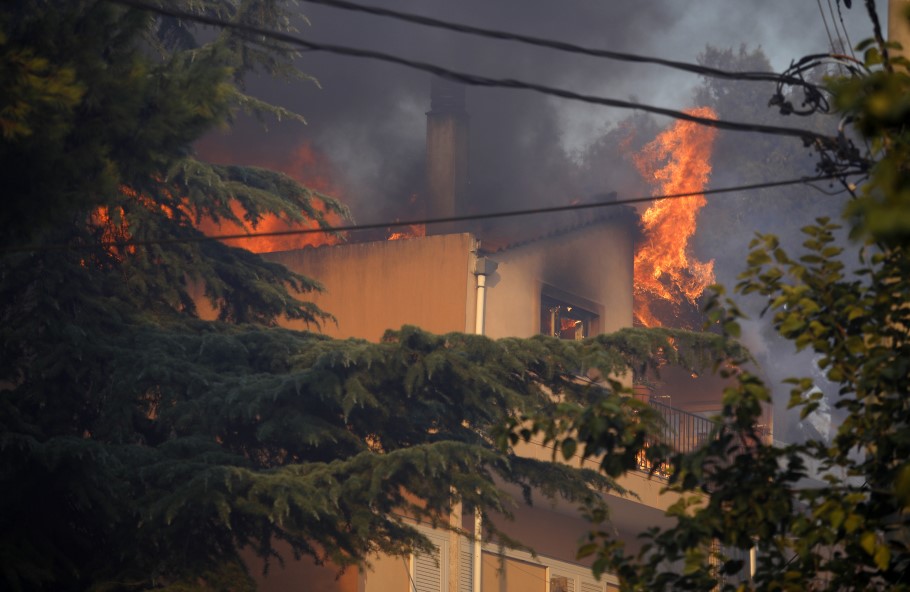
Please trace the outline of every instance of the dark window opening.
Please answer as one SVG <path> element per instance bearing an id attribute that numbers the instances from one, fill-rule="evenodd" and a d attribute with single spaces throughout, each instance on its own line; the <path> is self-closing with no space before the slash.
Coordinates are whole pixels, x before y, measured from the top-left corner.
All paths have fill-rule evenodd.
<path id="1" fill-rule="evenodd" d="M 596 315 L 584 309 L 560 300 L 546 296 L 541 296 L 541 333 L 562 339 L 577 340 L 583 339 L 589 336 L 592 323 Z"/>

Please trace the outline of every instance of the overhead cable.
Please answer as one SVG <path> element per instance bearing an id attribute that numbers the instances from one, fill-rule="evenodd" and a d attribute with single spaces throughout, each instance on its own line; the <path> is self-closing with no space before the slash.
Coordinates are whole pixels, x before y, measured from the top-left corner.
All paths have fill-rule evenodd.
<path id="1" fill-rule="evenodd" d="M 90 245 L 54 244 L 35 246 L 22 246 L 0 249 L 0 253 L 12 253 L 87 249 L 96 247 L 111 248 L 143 247 L 157 245 L 196 243 L 212 241 L 240 240 L 257 238 L 317 234 L 337 234 L 347 232 L 440 224 L 576 211 L 635 204 L 661 200 L 747 191 L 839 179 L 849 176 L 866 174 L 859 170 L 840 173 L 765 182 L 696 191 L 605 201 L 571 204 L 547 207 L 409 220 L 294 229 L 275 231 L 214 235 L 161 239 L 114 241 L 104 241 Z"/>
<path id="2" fill-rule="evenodd" d="M 528 90 L 551 96 L 592 104 L 618 108 L 636 110 L 692 122 L 697 124 L 720 129 L 799 138 L 808 143 L 816 142 L 826 146 L 837 146 L 837 139 L 811 130 L 797 128 L 728 121 L 697 116 L 681 111 L 616 99 L 580 93 L 546 85 L 511 79 L 497 79 L 452 70 L 433 64 L 409 59 L 383 52 L 315 42 L 289 34 L 250 25 L 148 4 L 137 0 L 105 0 L 110 2 L 173 17 L 238 31 L 302 47 L 309 50 L 386 62 L 429 73 L 439 77 L 471 86 Z"/>
<path id="3" fill-rule="evenodd" d="M 848 32 L 846 26 L 844 22 L 843 14 L 841 8 L 841 0 L 836 0 L 838 14 L 841 25 L 846 41 L 847 47 L 852 57 L 855 59 L 856 55 L 854 51 L 853 45 Z"/>
<path id="4" fill-rule="evenodd" d="M 826 17 L 820 0 L 816 0 L 817 4 L 824 26 L 829 42 L 830 48 L 831 46 L 831 51 L 837 53 L 838 49 L 836 46 L 834 39 L 828 26 Z"/>
<path id="5" fill-rule="evenodd" d="M 547 48 L 569 53 L 626 62 L 653 64 L 705 76 L 734 80 L 778 82 L 802 86 L 809 84 L 804 80 L 794 77 L 782 77 L 778 74 L 767 72 L 733 72 L 691 63 L 602 49 L 587 47 L 571 43 L 505 31 L 484 28 L 447 21 L 431 17 L 389 9 L 377 6 L 365 5 L 345 0 L 303 0 L 306 2 L 354 12 L 360 12 L 412 23 L 431 28 L 442 29 L 469 35 L 521 43 L 531 46 Z"/>

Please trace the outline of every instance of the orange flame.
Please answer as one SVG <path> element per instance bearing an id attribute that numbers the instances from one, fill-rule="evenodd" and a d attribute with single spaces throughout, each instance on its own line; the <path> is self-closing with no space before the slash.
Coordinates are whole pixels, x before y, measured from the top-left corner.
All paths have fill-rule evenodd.
<path id="1" fill-rule="evenodd" d="M 132 237 L 129 228 L 129 224 L 124 208 L 120 206 L 98 206 L 89 213 L 89 222 L 101 231 L 101 240 L 105 243 L 115 243 L 128 242 Z M 170 217 L 175 216 L 173 211 L 167 204 L 157 204 L 146 195 L 142 194 L 133 188 L 126 185 L 121 184 L 118 191 L 125 197 L 130 199 L 149 209 L 159 208 Z M 115 259 L 122 260 L 124 252 L 129 253 L 135 253 L 135 246 L 129 246 L 123 248 L 111 245 L 105 248 Z"/>
<path id="2" fill-rule="evenodd" d="M 396 240 L 426 237 L 426 224 L 410 224 L 398 231 L 394 231 L 390 227 L 387 240 L 391 241 Z M 419 198 L 416 193 L 409 197 L 408 202 L 410 211 L 414 212 L 420 210 Z M 401 221 L 397 217 L 396 222 Z"/>
<path id="3" fill-rule="evenodd" d="M 105 206 L 100 206 L 93 209 L 89 216 L 89 220 L 92 225 L 101 230 L 101 240 L 106 243 L 115 243 L 128 241 L 131 237 L 123 208 L 119 207 L 114 208 L 115 215 L 112 216 L 112 210 Z M 122 256 L 118 247 L 110 246 L 106 248 L 108 253 L 118 260 L 122 260 Z M 132 252 L 135 248 L 128 248 L 128 252 Z M 84 259 L 81 264 L 86 265 Z"/>
<path id="4" fill-rule="evenodd" d="M 339 194 L 330 180 L 333 172 L 328 160 L 305 143 L 286 161 L 277 165 L 260 164 L 285 173 L 312 190 L 335 196 Z M 309 246 L 338 243 L 341 238 L 325 233 L 312 233 L 225 240 L 257 253 L 297 249 Z M 271 214 L 263 217 L 251 228 L 225 220 L 218 223 L 210 219 L 202 219 L 197 228 L 207 235 L 261 233 L 291 231 L 303 228 L 315 228 L 319 225 L 310 219 L 296 224 Z M 93 209 L 90 215 L 90 223 L 101 230 L 102 241 L 109 243 L 130 241 L 131 236 L 123 207 L 100 207 Z M 125 197 L 151 210 L 158 208 L 172 219 L 180 209 L 189 217 L 193 217 L 186 207 L 186 200 L 174 199 L 168 188 L 162 184 L 161 190 L 171 203 L 159 203 L 129 186 L 121 185 L 118 190 Z M 322 212 L 331 225 L 337 225 L 344 221 L 340 215 L 325 210 L 317 200 L 312 205 Z M 237 218 L 243 219 L 244 209 L 235 201 L 230 207 Z M 107 250 L 116 257 L 122 257 L 121 248 L 111 246 Z M 134 247 L 128 247 L 125 252 L 134 252 Z M 219 150 L 212 150 L 217 154 Z"/>
<path id="5" fill-rule="evenodd" d="M 426 236 L 426 226 L 422 224 L 407 225 L 403 230 L 396 232 L 391 232 L 388 237 L 389 241 L 422 237 Z"/>
<path id="6" fill-rule="evenodd" d="M 317 151 L 306 141 L 283 162 L 257 162 L 255 157 L 244 164 L 260 166 L 285 173 L 310 189 L 337 198 L 340 194 L 332 179 L 337 177 L 333 167 L 326 157 Z M 241 239 L 230 239 L 223 241 L 258 253 L 299 249 L 304 247 L 337 244 L 341 239 L 337 236 L 326 233 L 319 232 L 306 234 L 291 234 L 275 236 L 263 236 Z M 272 214 L 263 217 L 254 225 L 249 228 L 229 221 L 223 220 L 218 223 L 211 220 L 203 220 L 197 227 L 207 235 L 283 232 L 318 227 L 314 221 L 292 222 Z M 317 200 L 312 205 L 325 214 L 327 221 L 333 226 L 343 223 L 342 217 L 332 212 L 326 212 Z M 242 219 L 243 211 L 240 205 L 235 202 L 231 206 L 235 216 Z M 217 148 L 210 150 L 203 146 L 201 152 L 220 152 Z"/>
<path id="7" fill-rule="evenodd" d="M 676 306 L 685 301 L 694 304 L 705 288 L 714 281 L 713 261 L 700 262 L 689 256 L 688 242 L 695 231 L 697 212 L 707 203 L 703 194 L 686 197 L 656 200 L 642 216 L 645 237 L 634 258 L 635 300 L 635 315 L 638 321 L 647 327 L 659 324 L 652 305 L 658 300 L 666 301 Z M 648 144 L 633 159 L 640 173 L 651 182 L 655 195 L 697 192 L 703 191 L 711 173 L 710 158 L 716 129 L 685 121 L 678 121 Z M 716 113 L 707 106 L 686 111 L 692 115 L 716 119 Z"/>

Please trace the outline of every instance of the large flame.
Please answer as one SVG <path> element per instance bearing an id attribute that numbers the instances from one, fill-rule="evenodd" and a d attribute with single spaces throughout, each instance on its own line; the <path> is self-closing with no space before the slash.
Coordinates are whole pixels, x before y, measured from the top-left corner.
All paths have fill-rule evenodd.
<path id="1" fill-rule="evenodd" d="M 644 238 L 634 258 L 635 300 L 635 317 L 645 327 L 660 324 L 654 309 L 656 302 L 665 301 L 676 307 L 688 300 L 691 305 L 714 280 L 713 261 L 699 262 L 689 255 L 688 243 L 696 229 L 696 214 L 707 203 L 703 194 L 687 197 L 656 200 L 643 215 Z M 654 195 L 700 192 L 706 187 L 711 171 L 710 157 L 716 132 L 714 128 L 680 120 L 659 135 L 636 155 L 633 160 L 640 173 L 652 184 Z M 707 106 L 688 110 L 690 114 L 706 118 L 717 118 L 715 112 Z"/>
<path id="2" fill-rule="evenodd" d="M 341 195 L 333 180 L 337 175 L 328 159 L 316 150 L 307 142 L 303 142 L 295 151 L 287 155 L 286 159 L 278 162 L 268 162 L 254 157 L 244 159 L 247 165 L 259 166 L 284 173 L 312 190 L 337 198 Z M 318 232 L 305 234 L 292 234 L 277 236 L 262 236 L 240 239 L 232 239 L 225 242 L 259 253 L 298 249 L 308 246 L 316 246 L 339 243 L 340 238 L 331 234 Z M 249 228 L 224 220 L 217 223 L 211 220 L 203 220 L 197 227 L 204 233 L 211 236 L 231 234 L 279 232 L 318 227 L 317 223 L 310 220 L 300 223 L 291 222 L 270 214 L 261 218 L 255 226 Z M 232 155 L 218 154 L 219 149 L 202 145 L 200 152 L 215 160 L 233 160 Z M 344 221 L 338 214 L 322 210 L 331 225 L 337 225 Z M 241 206 L 235 202 L 231 207 L 236 217 L 242 219 L 243 212 Z M 320 204 L 314 200 L 314 208 Z"/>
<path id="3" fill-rule="evenodd" d="M 276 164 L 254 163 L 283 172 L 312 190 L 335 197 L 339 194 L 332 182 L 332 168 L 325 158 L 304 142 L 285 162 Z M 319 232 L 307 234 L 293 234 L 278 236 L 258 236 L 240 239 L 229 239 L 225 241 L 258 253 L 297 249 L 305 247 L 339 243 L 339 237 L 331 234 Z M 290 222 L 270 214 L 261 218 L 255 226 L 248 227 L 226 220 L 216 222 L 210 219 L 201 220 L 197 228 L 207 235 L 212 236 L 228 234 L 266 233 L 319 227 L 315 221 L 309 220 L 299 223 Z M 101 205 L 90 214 L 90 222 L 101 230 L 101 237 L 104 242 L 113 243 L 129 241 L 131 236 L 123 208 L 117 207 L 112 209 Z M 176 214 L 173 208 L 181 208 L 189 216 L 190 212 L 185 209 L 185 200 L 171 200 L 172 204 L 158 204 L 147 196 L 126 185 L 121 185 L 119 189 L 122 195 L 150 209 L 158 208 L 171 218 Z M 313 205 L 323 213 L 330 224 L 337 225 L 344 221 L 340 216 L 332 212 L 326 212 L 317 200 Z M 234 202 L 230 205 L 235 216 L 242 221 L 244 212 L 240 204 Z M 118 258 L 122 255 L 118 247 L 110 246 L 107 251 Z M 162 190 L 170 199 L 171 195 L 165 186 Z M 132 252 L 134 247 L 128 247 L 126 252 Z"/>

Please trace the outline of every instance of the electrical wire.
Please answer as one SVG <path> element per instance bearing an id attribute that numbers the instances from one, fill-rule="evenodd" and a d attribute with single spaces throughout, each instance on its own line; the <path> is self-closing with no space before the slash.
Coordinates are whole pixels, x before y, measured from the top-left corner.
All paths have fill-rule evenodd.
<path id="1" fill-rule="evenodd" d="M 824 11 L 820 0 L 816 0 L 824 26 L 829 42 L 832 52 L 837 53 L 837 48 L 828 26 Z"/>
<path id="2" fill-rule="evenodd" d="M 835 13 L 834 5 L 831 0 L 827 0 L 828 8 L 831 17 L 831 21 L 837 39 L 838 47 L 833 50 L 836 53 L 844 54 L 849 51 L 853 59 L 856 59 L 844 22 L 842 13 L 840 9 L 840 0 L 834 0 L 837 4 L 837 16 Z M 839 65 L 842 75 L 848 73 L 849 69 L 841 62 Z M 838 25 L 838 14 L 839 18 L 840 25 Z"/>
<path id="3" fill-rule="evenodd" d="M 853 45 L 848 33 L 847 28 L 844 22 L 843 15 L 841 8 L 841 0 L 836 0 L 838 14 L 841 25 L 847 45 L 848 50 L 849 50 L 852 57 L 856 60 L 856 55 L 854 51 Z"/>
<path id="4" fill-rule="evenodd" d="M 313 42 L 300 37 L 281 32 L 163 7 L 155 6 L 136 0 L 105 0 L 109 2 L 218 27 L 227 28 L 302 47 L 306 49 L 350 57 L 373 59 L 433 74 L 439 77 L 471 86 L 527 90 L 550 96 L 592 104 L 618 108 L 636 110 L 692 122 L 697 124 L 726 130 L 758 133 L 799 138 L 808 143 L 817 143 L 829 147 L 837 146 L 837 139 L 810 130 L 788 127 L 737 122 L 701 117 L 680 111 L 655 106 L 571 91 L 556 87 L 512 79 L 496 79 L 452 70 L 426 62 L 417 61 L 386 53 L 337 45 Z"/>
<path id="5" fill-rule="evenodd" d="M 833 27 L 837 41 L 837 46 L 833 51 L 840 54 L 846 53 L 846 42 L 841 33 L 841 29 L 838 24 L 832 0 L 826 0 L 828 8 L 828 12 L 831 18 L 832 27 Z"/>
<path id="6" fill-rule="evenodd" d="M 556 40 L 450 22 L 430 17 L 374 6 L 365 5 L 345 0 L 303 0 L 309 3 L 327 6 L 338 9 L 369 14 L 407 22 L 431 28 L 447 30 L 473 36 L 515 42 L 531 46 L 552 49 L 567 53 L 627 62 L 653 64 L 705 76 L 734 80 L 781 82 L 782 78 L 777 74 L 765 72 L 732 72 L 690 63 L 616 51 L 593 48 Z M 785 83 L 802 86 L 808 84 L 804 80 L 794 77 L 783 77 Z"/>
<path id="7" fill-rule="evenodd" d="M 418 592 L 416 583 L 413 578 L 410 567 L 409 562 L 403 555 L 402 560 L 404 564 L 405 570 L 411 585 L 412 592 Z"/>
<path id="8" fill-rule="evenodd" d="M 432 218 L 323 227 L 294 229 L 253 233 L 242 233 L 161 239 L 116 241 L 105 241 L 89 245 L 57 244 L 37 246 L 20 246 L 0 249 L 1 254 L 11 253 L 90 249 L 96 247 L 111 248 L 144 247 L 158 245 L 197 243 L 219 240 L 239 240 L 266 237 L 289 236 L 312 234 L 334 234 L 367 230 L 461 222 L 576 211 L 643 203 L 665 199 L 674 199 L 704 195 L 711 195 L 795 185 L 840 178 L 867 173 L 860 170 L 809 177 L 805 177 L 703 190 L 599 202 L 581 203 L 547 207 Z"/>
<path id="9" fill-rule="evenodd" d="M 845 187 L 839 190 L 834 191 L 830 191 L 816 185 L 810 182 L 807 182 L 806 185 L 811 188 L 825 195 L 832 196 L 838 196 L 850 192 L 849 187 Z"/>

